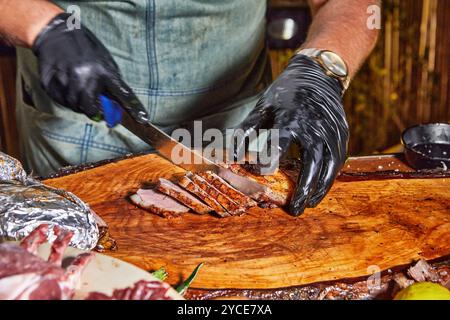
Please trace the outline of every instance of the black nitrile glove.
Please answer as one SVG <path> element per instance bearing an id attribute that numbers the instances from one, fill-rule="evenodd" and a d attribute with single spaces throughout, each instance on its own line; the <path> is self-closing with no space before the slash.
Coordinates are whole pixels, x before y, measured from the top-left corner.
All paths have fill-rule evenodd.
<path id="1" fill-rule="evenodd" d="M 260 129 L 279 129 L 279 152 L 280 158 L 286 154 L 291 144 L 296 143 L 301 149 L 302 170 L 298 179 L 298 184 L 290 204 L 290 213 L 297 216 L 302 213 L 306 207 L 315 207 L 324 197 L 331 187 L 339 171 L 345 162 L 349 132 L 341 97 L 342 86 L 338 80 L 327 76 L 321 66 L 310 58 L 302 55 L 297 55 L 291 59 L 287 68 L 273 83 L 267 90 L 254 109 L 240 126 L 245 132 L 244 137 L 248 137 L 251 133 Z M 235 156 L 243 154 L 244 142 L 236 147 Z"/>
<path id="2" fill-rule="evenodd" d="M 98 116 L 101 108 L 98 97 L 104 93 L 129 106 L 133 106 L 133 112 L 142 116 L 146 116 L 146 112 L 137 100 L 130 87 L 123 81 L 118 67 L 108 50 L 92 32 L 83 25 L 78 29 L 69 29 L 66 23 L 71 14 L 63 13 L 55 17 L 41 32 L 36 39 L 32 49 L 38 59 L 41 83 L 44 89 L 50 97 L 60 104 L 71 109 L 76 112 L 81 112 L 90 117 Z"/>

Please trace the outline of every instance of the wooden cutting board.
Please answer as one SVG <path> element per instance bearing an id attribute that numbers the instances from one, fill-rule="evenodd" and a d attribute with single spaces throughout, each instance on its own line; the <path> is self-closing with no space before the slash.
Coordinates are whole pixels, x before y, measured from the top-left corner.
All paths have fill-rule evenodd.
<path id="1" fill-rule="evenodd" d="M 182 170 L 156 155 L 144 155 L 111 163 L 76 173 L 44 181 L 50 185 L 71 191 L 85 201 L 109 224 L 111 234 L 118 242 L 118 251 L 106 253 L 148 270 L 154 270 L 164 266 L 169 272 L 169 282 L 174 284 L 187 277 L 198 263 L 206 262 L 194 284 L 195 288 L 212 289 L 225 288 L 248 289 L 280 288 L 338 279 L 363 277 L 369 275 L 376 268 L 383 270 L 410 263 L 419 258 L 434 259 L 450 255 L 450 178 L 420 179 L 394 179 L 336 182 L 326 199 L 317 208 L 308 210 L 298 218 L 291 217 L 280 209 L 270 209 L 253 208 L 243 217 L 220 218 L 190 214 L 174 219 L 164 219 L 136 207 L 128 201 L 127 196 L 135 191 L 143 184 L 159 177 L 168 177 Z M 348 168 L 363 166 L 356 159 L 354 167 L 350 161 Z"/>

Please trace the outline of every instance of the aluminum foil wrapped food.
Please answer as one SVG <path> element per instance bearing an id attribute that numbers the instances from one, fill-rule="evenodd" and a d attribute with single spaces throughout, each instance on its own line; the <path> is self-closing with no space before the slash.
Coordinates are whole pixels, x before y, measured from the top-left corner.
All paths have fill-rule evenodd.
<path id="1" fill-rule="evenodd" d="M 25 183 L 27 179 L 27 175 L 20 162 L 17 160 L 1 152 L 0 153 L 0 181 L 8 181 L 13 180 L 20 181 Z"/>
<path id="2" fill-rule="evenodd" d="M 70 245 L 77 248 L 87 250 L 95 248 L 99 239 L 99 231 L 95 215 L 88 206 L 72 193 L 47 186 L 27 175 L 18 160 L 0 152 L 0 239 L 9 240 L 20 240 L 41 224 L 47 224 L 51 226 L 57 225 L 74 233 Z"/>

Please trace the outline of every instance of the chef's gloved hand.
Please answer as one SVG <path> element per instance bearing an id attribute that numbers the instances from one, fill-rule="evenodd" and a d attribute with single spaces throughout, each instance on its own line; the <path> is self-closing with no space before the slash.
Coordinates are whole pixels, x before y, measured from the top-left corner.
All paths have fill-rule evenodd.
<path id="1" fill-rule="evenodd" d="M 132 107 L 132 112 L 141 117 L 146 117 L 146 112 L 137 100 L 130 87 L 123 81 L 118 67 L 108 50 L 87 27 L 81 25 L 80 29 L 69 29 L 67 22 L 71 15 L 67 13 L 62 13 L 55 17 L 40 33 L 34 43 L 32 50 L 38 58 L 41 84 L 49 96 L 58 103 L 75 111 L 83 113 L 92 118 L 99 115 L 101 108 L 99 96 L 104 93 L 122 103 Z"/>
<path id="2" fill-rule="evenodd" d="M 296 55 L 291 60 L 288 66 L 266 91 L 254 109 L 240 126 L 244 131 L 244 137 L 248 137 L 251 133 L 260 129 L 279 129 L 279 155 L 281 159 L 288 151 L 292 142 L 300 147 L 302 167 L 297 186 L 289 207 L 291 214 L 298 215 L 302 213 L 306 207 L 315 207 L 325 196 L 331 187 L 346 158 L 349 130 L 345 115 L 341 96 L 342 86 L 338 80 L 326 75 L 320 65 L 309 57 Z M 244 154 L 245 140 L 235 149 L 235 156 Z"/>

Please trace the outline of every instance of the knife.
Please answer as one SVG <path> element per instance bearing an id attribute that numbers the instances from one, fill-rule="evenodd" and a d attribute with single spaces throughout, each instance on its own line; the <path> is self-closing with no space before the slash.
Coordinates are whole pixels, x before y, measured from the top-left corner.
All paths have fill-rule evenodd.
<path id="1" fill-rule="evenodd" d="M 113 99 L 105 95 L 100 95 L 100 101 L 104 118 L 110 128 L 119 123 L 132 133 L 151 146 L 162 156 L 176 165 L 188 171 L 197 172 L 212 171 L 221 177 L 229 183 L 235 188 L 248 195 L 256 197 L 260 194 L 267 192 L 267 187 L 253 180 L 236 174 L 230 170 L 217 164 L 200 153 L 184 145 L 170 136 L 153 124 L 145 117 L 131 114 L 132 106 L 124 107 Z M 173 161 L 173 151 L 175 148 L 180 152 L 182 151 L 186 158 L 192 160 L 187 163 L 184 160 L 180 163 Z"/>

